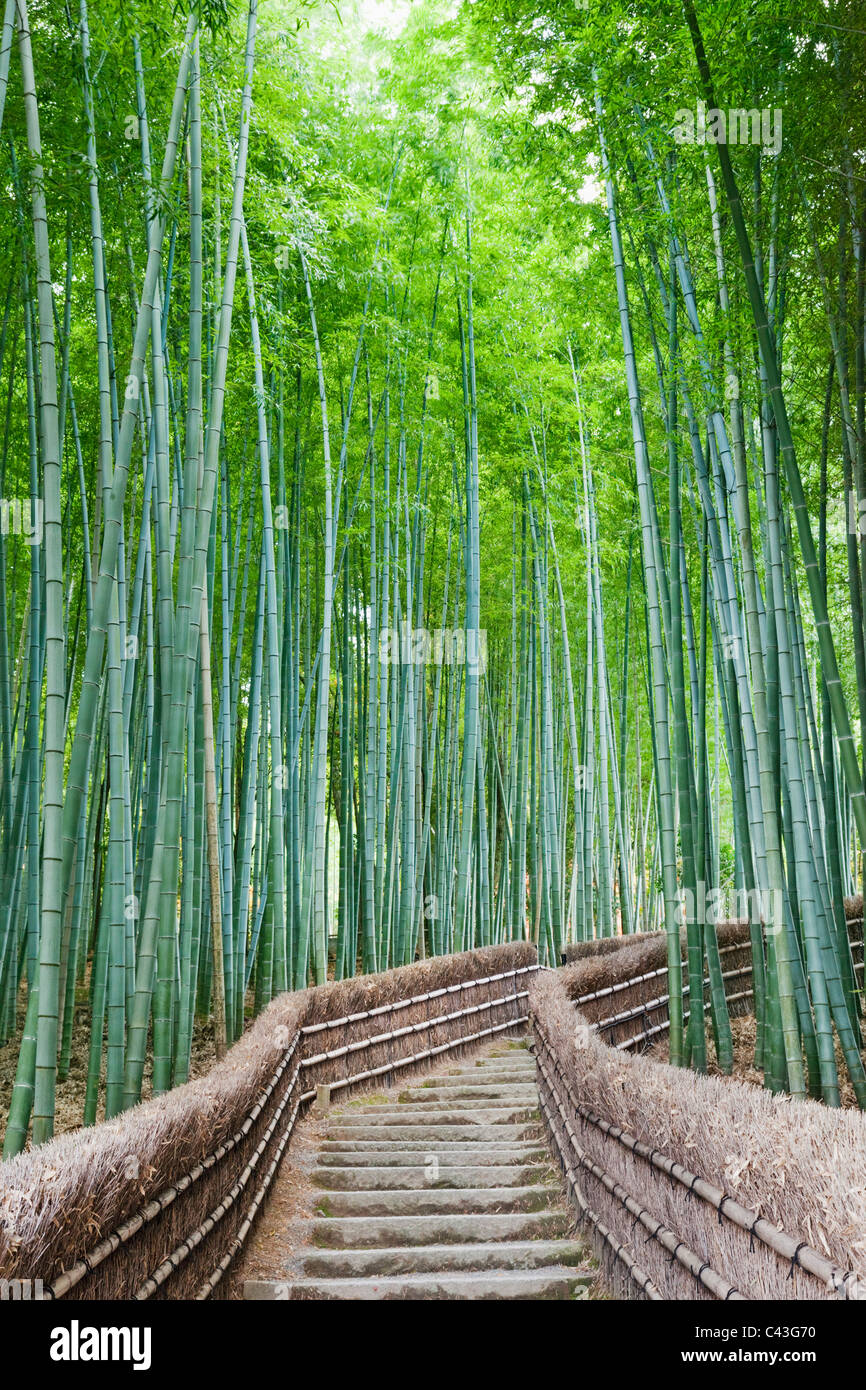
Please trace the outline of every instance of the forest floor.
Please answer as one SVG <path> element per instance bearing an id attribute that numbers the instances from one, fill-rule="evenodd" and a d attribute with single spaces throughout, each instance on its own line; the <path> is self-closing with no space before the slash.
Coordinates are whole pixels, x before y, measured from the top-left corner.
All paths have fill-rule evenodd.
<path id="1" fill-rule="evenodd" d="M 753 1015 L 749 1014 L 731 1019 L 731 1025 L 734 1056 L 733 1079 L 764 1087 L 764 1074 L 754 1064 L 756 1036 L 756 1021 Z M 848 1075 L 842 1051 L 836 1038 L 835 1042 L 837 1069 L 839 1078 L 841 1103 L 843 1108 L 858 1108 L 856 1097 Z M 708 1026 L 707 1037 L 708 1075 L 722 1076 L 717 1064 L 711 1030 Z M 660 1040 L 643 1055 L 657 1062 L 667 1062 L 667 1040 Z"/>
<path id="2" fill-rule="evenodd" d="M 63 1081 L 58 1081 L 56 1093 L 55 1134 L 69 1133 L 81 1127 L 85 1100 L 90 1042 L 90 1000 L 85 993 L 76 1003 L 71 1043 L 69 1074 Z M 0 1050 L 0 1145 L 4 1135 L 14 1083 L 26 1007 L 26 990 L 22 988 L 19 998 L 18 1016 L 16 1032 Z M 212 1022 L 198 1021 L 194 1022 L 189 1080 L 194 1080 L 206 1074 L 214 1064 L 216 1056 Z M 151 1096 L 152 1059 L 149 1047 L 143 1078 L 142 1101 Z M 105 1066 L 104 1051 L 97 1119 L 104 1119 L 104 1094 Z"/>

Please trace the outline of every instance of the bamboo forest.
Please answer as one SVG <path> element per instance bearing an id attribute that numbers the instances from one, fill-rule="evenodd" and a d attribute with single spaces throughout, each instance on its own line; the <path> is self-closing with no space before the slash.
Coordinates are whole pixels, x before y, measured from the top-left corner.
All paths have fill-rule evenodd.
<path id="1" fill-rule="evenodd" d="M 5 1160 L 81 1126 L 95 1126 L 208 1072 L 276 997 L 464 952 L 529 942 L 540 966 L 560 970 L 586 942 L 659 934 L 668 1013 L 654 1059 L 720 1077 L 747 1072 L 760 1088 L 833 1107 L 865 1108 L 862 948 L 848 929 L 862 914 L 866 786 L 866 10 L 854 0 L 541 0 L 0 0 L 0 1126 Z M 728 1000 L 724 929 L 741 922 L 751 971 L 747 1036 Z"/>

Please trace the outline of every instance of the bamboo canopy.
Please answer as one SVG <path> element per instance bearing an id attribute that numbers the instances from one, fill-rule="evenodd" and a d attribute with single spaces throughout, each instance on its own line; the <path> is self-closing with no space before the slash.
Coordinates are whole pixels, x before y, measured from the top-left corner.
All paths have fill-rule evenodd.
<path id="1" fill-rule="evenodd" d="M 73 6 L 6 0 L 0 23 L 0 797 L 0 1053 L 11 1082 L 0 1094 L 5 1157 L 169 1092 L 226 1051 L 277 995 L 456 952 L 530 942 L 548 967 L 579 943 L 663 931 L 665 979 L 619 1013 L 664 999 L 664 1027 L 647 1015 L 644 1040 L 663 1032 L 673 1066 L 732 1073 L 739 1005 L 755 1011 L 754 1061 L 770 1091 L 865 1107 L 862 950 L 847 929 L 866 847 L 866 270 L 862 29 L 823 24 L 819 0 L 794 17 L 736 0 L 726 22 L 703 0 L 596 6 L 421 2 L 371 21 L 363 6 L 198 3 Z M 745 923 L 736 962 L 726 957 L 725 921 Z"/>

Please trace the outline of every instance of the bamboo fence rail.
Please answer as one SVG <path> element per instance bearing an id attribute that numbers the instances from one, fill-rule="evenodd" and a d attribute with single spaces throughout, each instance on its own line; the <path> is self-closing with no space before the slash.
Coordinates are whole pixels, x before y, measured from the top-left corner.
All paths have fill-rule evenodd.
<path id="1" fill-rule="evenodd" d="M 625 1297 L 742 1299 L 766 1297 L 864 1299 L 866 1294 L 854 1222 L 839 1222 L 835 1201 L 814 1214 L 825 1221 L 820 1237 L 827 1253 L 815 1248 L 816 1237 L 804 1238 L 810 1225 L 774 1219 L 773 1203 L 779 1191 L 773 1162 L 786 1168 L 791 1156 L 801 1163 L 805 1146 L 817 1152 L 829 1141 L 818 1130 L 838 1123 L 840 1141 L 851 1139 L 843 1130 L 863 1122 L 859 1115 L 836 1112 L 810 1102 L 796 1102 L 797 1114 L 788 1113 L 791 1153 L 764 1154 L 746 1122 L 740 1134 L 740 1167 L 751 1173 L 751 1191 L 760 1195 L 751 1205 L 731 1190 L 722 1174 L 696 1171 L 711 1150 L 703 1140 L 700 1117 L 679 1083 L 686 1075 L 638 1056 L 614 1064 L 613 1057 L 667 1029 L 667 1019 L 617 1041 L 616 1032 L 666 1010 L 667 996 L 657 994 L 665 966 L 581 992 L 573 964 L 548 983 L 540 976 L 530 1004 L 542 1114 L 580 1220 L 591 1233 L 610 1284 Z M 646 1139 L 656 1101 L 671 1108 L 671 1134 L 683 1135 L 694 1169 Z M 740 965 L 724 972 L 729 1004 L 747 998 L 752 991 L 736 989 L 750 968 Z M 591 979 L 597 981 L 599 963 L 614 975 L 624 965 L 606 952 L 600 962 L 593 958 Z M 690 1074 L 688 1088 L 731 1086 Z M 722 947 L 722 957 L 750 949 L 748 940 Z M 830 1257 L 831 1245 L 852 1255 L 851 1266 Z M 644 1234 L 644 1254 L 638 1257 L 633 1238 L 638 1226 Z M 604 1011 L 636 995 L 640 1002 L 610 1014 Z M 859 922 L 849 921 L 857 955 Z M 808 1208 L 810 1192 L 799 1191 L 800 1209 Z M 813 1202 L 821 1204 L 817 1166 Z M 654 998 L 639 998 L 649 985 L 655 992 Z M 734 1112 L 738 1097 L 729 1092 Z"/>

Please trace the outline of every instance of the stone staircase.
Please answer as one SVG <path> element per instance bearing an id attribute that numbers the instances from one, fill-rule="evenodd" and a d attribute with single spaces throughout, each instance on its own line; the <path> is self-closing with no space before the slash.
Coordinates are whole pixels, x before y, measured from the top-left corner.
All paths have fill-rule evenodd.
<path id="1" fill-rule="evenodd" d="M 541 1128 L 533 1060 L 522 1044 L 502 1043 L 479 1060 L 467 1059 L 447 1073 L 419 1080 L 398 1092 L 380 1092 L 334 1109 L 310 1179 L 322 1191 L 289 1281 L 247 1281 L 245 1298 L 382 1300 L 391 1299 L 569 1299 L 585 1297 L 595 1277 L 586 1245 L 572 1236 L 573 1224 Z"/>

